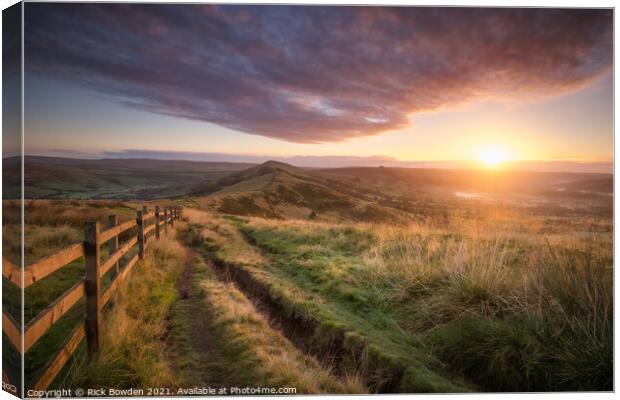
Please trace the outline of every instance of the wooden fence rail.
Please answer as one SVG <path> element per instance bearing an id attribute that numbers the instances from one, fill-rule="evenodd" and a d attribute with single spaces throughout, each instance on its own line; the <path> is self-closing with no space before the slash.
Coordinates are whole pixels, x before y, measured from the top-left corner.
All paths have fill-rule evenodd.
<path id="1" fill-rule="evenodd" d="M 99 222 L 92 221 L 85 224 L 84 242 L 72 245 L 23 268 L 23 286 L 20 267 L 2 257 L 2 272 L 4 277 L 19 287 L 25 288 L 84 256 L 85 270 L 85 277 L 78 282 L 45 308 L 24 327 L 22 350 L 22 335 L 18 324 L 10 315 L 3 311 L 2 316 L 2 329 L 11 342 L 20 353 L 25 353 L 65 314 L 82 299 L 86 299 L 86 317 L 71 333 L 62 347 L 49 361 L 35 384 L 35 390 L 47 389 L 85 337 L 90 355 L 97 353 L 101 346 L 102 310 L 127 277 L 139 259 L 144 258 L 144 252 L 149 241 L 160 237 L 160 226 L 164 227 L 163 232 L 167 233 L 167 225 L 174 226 L 174 221 L 181 217 L 181 207 L 164 208 L 161 220 L 159 206 L 149 212 L 146 206 L 137 212 L 137 219 L 118 224 L 116 215 L 109 216 L 106 230 L 101 231 Z M 101 280 L 114 267 L 117 275 L 104 293 L 102 290 Z M 124 266 L 120 266 L 120 261 L 137 243 L 138 251 Z M 133 229 L 138 228 L 123 244 L 119 245 L 119 236 Z M 105 260 L 101 260 L 101 246 L 107 246 L 109 254 Z"/>

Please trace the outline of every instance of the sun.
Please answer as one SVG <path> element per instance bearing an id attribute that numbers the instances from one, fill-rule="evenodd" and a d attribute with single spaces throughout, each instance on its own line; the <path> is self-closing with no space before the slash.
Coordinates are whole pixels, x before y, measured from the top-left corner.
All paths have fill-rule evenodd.
<path id="1" fill-rule="evenodd" d="M 503 148 L 496 146 L 489 146 L 480 149 L 478 153 L 478 159 L 486 166 L 490 168 L 494 168 L 498 166 L 507 160 L 507 152 Z"/>

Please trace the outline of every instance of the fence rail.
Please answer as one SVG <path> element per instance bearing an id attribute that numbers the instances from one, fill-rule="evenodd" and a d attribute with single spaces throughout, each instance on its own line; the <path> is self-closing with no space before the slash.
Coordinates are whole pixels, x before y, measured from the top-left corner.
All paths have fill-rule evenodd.
<path id="1" fill-rule="evenodd" d="M 20 353 L 25 353 L 75 305 L 82 299 L 86 300 L 86 318 L 73 330 L 60 350 L 50 359 L 43 372 L 36 382 L 34 388 L 40 390 L 47 388 L 62 369 L 85 337 L 90 354 L 98 353 L 101 341 L 102 319 L 102 310 L 125 280 L 139 259 L 144 258 L 144 251 L 151 239 L 159 239 L 161 225 L 167 232 L 167 224 L 174 226 L 174 221 L 179 219 L 182 211 L 181 207 L 163 208 L 163 219 L 157 205 L 154 210 L 149 212 L 146 207 L 137 212 L 137 219 L 118 224 L 116 215 L 109 216 L 107 229 L 101 231 L 99 222 L 86 222 L 84 229 L 85 242 L 74 244 L 23 268 L 23 281 L 20 267 L 2 257 L 2 272 L 4 277 L 17 286 L 23 289 L 84 256 L 85 276 L 69 289 L 45 308 L 24 327 L 23 344 L 22 350 L 22 335 L 17 322 L 6 312 L 2 311 L 2 329 L 11 342 Z M 102 292 L 101 279 L 114 267 L 117 273 L 114 279 L 106 290 Z M 138 251 L 124 266 L 120 266 L 120 260 L 138 244 Z M 137 227 L 136 232 L 119 247 L 119 236 L 133 229 Z M 101 247 L 107 245 L 109 255 L 105 260 L 101 260 Z"/>

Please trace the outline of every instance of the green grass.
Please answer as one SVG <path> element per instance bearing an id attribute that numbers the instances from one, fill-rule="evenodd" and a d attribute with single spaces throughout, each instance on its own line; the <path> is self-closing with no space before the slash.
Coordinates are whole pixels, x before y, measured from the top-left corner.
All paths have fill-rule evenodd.
<path id="1" fill-rule="evenodd" d="M 130 275 L 113 298 L 112 304 L 104 314 L 102 351 L 92 359 L 82 361 L 82 365 L 71 374 L 66 381 L 67 387 L 93 387 L 116 388 L 145 387 L 174 387 L 177 383 L 176 374 L 172 367 L 164 338 L 167 331 L 166 320 L 170 309 L 177 299 L 176 282 L 182 269 L 185 255 L 183 250 L 171 237 L 167 236 L 152 244 L 148 250 L 145 259 L 137 263 Z"/>
<path id="2" fill-rule="evenodd" d="M 115 298 L 114 303 L 104 315 L 104 340 L 102 350 L 94 359 L 80 358 L 73 367 L 69 367 L 55 383 L 64 387 L 101 387 L 106 388 L 159 387 L 168 388 L 174 395 L 179 388 L 211 386 L 228 388 L 232 386 L 295 387 L 299 393 L 333 393 L 364 392 L 363 388 L 352 378 L 343 384 L 328 374 L 313 360 L 301 354 L 276 332 L 272 330 L 244 296 L 231 285 L 219 282 L 199 257 L 193 258 L 171 237 L 153 243 L 144 261 L 137 264 L 136 269 Z M 189 290 L 179 287 L 189 282 Z M 179 223 L 176 228 L 183 229 L 183 224 Z"/>
<path id="3" fill-rule="evenodd" d="M 45 370 L 48 362 L 58 351 L 67 340 L 71 331 L 76 327 L 78 323 L 83 323 L 85 312 L 84 301 L 80 301 L 58 321 L 26 352 L 24 360 L 25 382 L 27 388 L 32 388 L 40 376 Z"/>
<path id="4" fill-rule="evenodd" d="M 74 262 L 46 277 L 46 279 L 36 282 L 26 288 L 24 292 L 25 301 L 24 310 L 24 316 L 26 324 L 40 313 L 47 306 L 59 297 L 81 279 L 84 279 L 84 263 L 82 257 Z"/>
<path id="5" fill-rule="evenodd" d="M 240 224 L 241 232 L 268 253 L 271 263 L 265 266 L 273 276 L 278 277 L 278 283 L 286 282 L 313 296 L 310 302 L 313 306 L 307 317 L 319 318 L 324 326 L 347 332 L 351 342 L 351 346 L 364 346 L 370 355 L 375 357 L 374 362 L 382 362 L 398 369 L 400 364 L 406 370 L 399 389 L 403 391 L 460 391 L 459 384 L 452 385 L 449 381 L 450 375 L 436 358 L 429 355 L 418 337 L 404 332 L 397 325 L 393 309 L 386 299 L 386 293 L 378 287 L 368 284 L 370 277 L 362 267 L 360 253 L 372 243 L 373 238 L 368 232 L 355 230 L 349 227 L 330 227 L 309 232 L 289 227 L 282 229 L 259 229 Z"/>
<path id="6" fill-rule="evenodd" d="M 24 233 L 25 239 L 24 248 L 25 264 L 29 265 L 66 247 L 82 241 L 85 220 L 98 220 L 105 230 L 108 215 L 116 214 L 120 223 L 135 217 L 135 210 L 121 203 L 115 202 L 89 202 L 43 201 L 26 201 L 25 208 L 25 226 Z M 82 257 L 26 288 L 24 292 L 24 314 L 26 324 L 49 304 L 61 295 L 84 276 L 84 263 Z M 21 249 L 19 225 L 19 206 L 17 202 L 3 201 L 3 238 L 4 256 L 13 261 L 18 260 Z M 3 278 L 3 303 L 7 311 L 16 318 L 20 315 L 19 291 L 14 285 Z M 107 257 L 107 246 L 102 246 L 102 257 Z M 128 260 L 127 255 L 121 262 Z"/>
<path id="7" fill-rule="evenodd" d="M 75 327 L 84 320 L 85 312 L 84 299 L 75 305 L 57 322 L 26 352 L 25 361 L 26 381 L 27 387 L 32 387 L 36 380 L 45 369 L 47 363 L 63 345 Z M 62 293 L 84 277 L 84 271 L 83 262 L 79 260 L 66 267 L 55 272 L 44 280 L 35 283 L 26 289 L 27 306 L 25 310 L 26 324 L 42 311 L 46 306 L 59 297 L 58 293 Z M 74 360 L 66 365 L 63 372 L 56 379 L 55 384 L 63 386 L 68 375 L 74 372 L 75 364 L 85 363 L 85 352 L 76 352 Z M 101 290 L 105 291 L 117 274 L 114 268 L 103 277 Z M 135 249 L 123 256 L 120 262 L 121 266 L 126 264 L 129 259 L 136 253 Z"/>
<path id="8" fill-rule="evenodd" d="M 462 376 L 469 382 L 465 387 L 494 391 L 610 390 L 612 386 L 612 274 L 611 241 L 606 233 L 565 233 L 548 239 L 524 230 L 510 231 L 477 230 L 477 234 L 432 228 L 403 229 L 362 225 L 313 223 L 298 221 L 268 221 L 257 218 L 221 217 L 198 217 L 185 213 L 205 227 L 193 241 L 199 244 L 201 235 L 206 244 L 202 246 L 219 258 L 248 271 L 288 313 L 319 322 L 322 337 L 329 338 L 345 333 L 350 347 L 360 346 L 387 365 L 397 364 L 409 366 L 401 388 L 408 391 L 447 390 L 439 384 L 445 379 L 458 385 Z M 588 229 L 583 223 L 578 229 Z"/>
<path id="9" fill-rule="evenodd" d="M 179 378 L 186 387 L 209 384 L 214 387 L 249 386 L 276 387 L 295 387 L 298 394 L 311 393 L 361 393 L 366 390 L 352 377 L 342 383 L 322 369 L 313 359 L 302 354 L 278 333 L 273 330 L 245 297 L 232 284 L 219 281 L 200 256 L 193 257 L 191 286 L 187 297 L 179 299 L 171 309 L 170 328 L 170 337 Z M 192 230 L 187 230 L 184 235 L 185 242 L 192 243 Z"/>
<path id="10" fill-rule="evenodd" d="M 338 345 L 342 350 L 341 370 L 352 378 L 340 383 L 276 332 L 234 285 L 218 281 L 199 257 L 194 262 L 190 295 L 180 299 L 176 284 L 188 256 L 178 243 L 158 244 L 146 264 L 134 271 L 149 277 L 141 283 L 134 282 L 106 313 L 106 346 L 112 350 L 87 364 L 83 348 L 55 382 L 56 387 L 71 384 L 123 387 L 157 384 L 176 385 L 231 384 L 248 385 L 256 382 L 299 387 L 303 393 L 353 393 L 387 387 L 400 392 L 612 390 L 613 357 L 612 248 L 610 231 L 604 219 L 474 207 L 433 209 L 423 219 L 405 227 L 344 222 L 336 223 L 262 219 L 183 210 L 192 223 L 187 231 L 182 223 L 183 241 L 207 259 L 222 261 L 250 274 L 254 284 L 274 302 L 285 318 L 300 318 L 313 333 L 307 344 L 316 350 Z M 27 205 L 27 264 L 80 240 L 85 219 L 104 220 L 114 211 L 121 221 L 135 217 L 134 205 L 113 202 L 30 201 Z M 83 261 L 79 260 L 25 289 L 25 323 L 84 276 Z M 85 312 L 80 302 L 26 353 L 27 385 L 33 383 Z M 4 213 L 5 253 L 14 258 L 19 249 L 15 212 Z M 12 316 L 19 317 L 19 290 L 3 278 L 3 306 Z M 264 204 L 233 202 L 245 211 Z M 5 352 L 4 361 L 15 364 L 16 354 Z M 104 289 L 115 275 L 113 270 L 104 279 Z M 4 202 L 9 211 L 15 211 L 11 202 Z"/>
<path id="11" fill-rule="evenodd" d="M 259 191 L 263 189 L 273 181 L 274 175 L 272 174 L 267 174 L 256 178 L 240 182 L 225 188 L 216 192 L 215 194 L 223 194 L 240 192 L 255 191 Z"/>
<path id="12" fill-rule="evenodd" d="M 391 389 L 406 392 L 447 392 L 462 391 L 466 389 L 457 377 L 452 376 L 437 359 L 428 354 L 427 350 L 415 336 L 404 332 L 396 325 L 385 305 L 381 305 L 376 293 L 369 288 L 365 291 L 355 289 L 348 277 L 358 273 L 357 266 L 360 261 L 357 254 L 361 248 L 369 244 L 370 236 L 362 232 L 358 235 L 349 228 L 335 228 L 322 231 L 315 236 L 297 235 L 294 230 L 283 228 L 282 235 L 272 232 L 251 237 L 269 251 L 269 259 L 253 254 L 253 250 L 226 220 L 218 219 L 207 226 L 220 236 L 212 238 L 207 234 L 207 248 L 215 249 L 215 256 L 247 270 L 270 291 L 270 296 L 283 307 L 284 312 L 318 324 L 314 337 L 315 347 L 328 346 L 330 341 L 342 336 L 344 349 L 343 364 L 350 373 L 363 373 L 374 390 L 390 385 Z M 400 374 L 404 374 L 395 385 L 387 383 Z M 334 244 L 328 249 L 317 249 L 318 244 Z M 243 220 L 235 219 L 235 225 L 244 226 Z M 249 228 L 241 228 L 250 237 Z"/>
<path id="13" fill-rule="evenodd" d="M 135 217 L 135 210 L 130 206 L 119 202 L 99 201 L 82 202 L 72 201 L 37 201 L 26 201 L 25 208 L 25 263 L 30 264 L 59 250 L 82 241 L 84 221 L 93 219 L 99 220 L 105 230 L 108 215 L 117 214 L 120 223 Z M 27 287 L 24 291 L 24 323 L 27 324 L 67 290 L 84 277 L 84 260 L 80 258 Z M 82 300 L 70 310 L 39 339 L 25 354 L 26 385 L 32 385 L 40 375 L 49 360 L 62 346 L 78 322 L 83 320 L 85 311 Z M 19 203 L 11 201 L 3 201 L 3 234 L 4 256 L 13 261 L 17 260 L 20 251 L 19 222 Z M 20 318 L 21 310 L 20 304 L 21 296 L 20 290 L 11 282 L 3 278 L 3 308 L 16 319 Z M 116 274 L 113 268 L 103 279 L 102 290 L 106 289 Z M 135 254 L 135 249 L 124 256 L 120 261 L 122 266 Z M 64 371 L 54 384 L 61 384 L 67 371 Z M 102 246 L 102 259 L 108 256 L 107 246 Z M 13 349 L 9 343 L 7 353 Z M 83 357 L 78 354 L 77 358 Z"/>

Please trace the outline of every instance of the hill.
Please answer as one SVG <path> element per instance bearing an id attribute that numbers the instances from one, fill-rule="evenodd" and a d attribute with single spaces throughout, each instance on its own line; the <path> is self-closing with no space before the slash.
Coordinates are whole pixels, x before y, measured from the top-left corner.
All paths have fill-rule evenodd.
<path id="1" fill-rule="evenodd" d="M 43 199 L 147 199 L 183 196 L 194 183 L 205 181 L 216 180 L 230 173 L 250 168 L 254 164 L 217 162 L 201 162 L 145 159 L 99 159 L 93 160 L 31 156 L 26 156 L 24 160 L 25 178 L 25 197 Z M 4 198 L 19 197 L 21 180 L 19 170 L 21 166 L 20 157 L 3 158 Z"/>
<path id="2" fill-rule="evenodd" d="M 500 204 L 517 207 L 537 207 L 541 213 L 547 212 L 547 207 L 560 207 L 572 213 L 594 212 L 608 214 L 613 200 L 613 176 L 608 174 L 588 173 L 562 173 L 492 170 L 461 170 L 359 167 L 328 169 L 302 169 L 280 162 L 270 161 L 246 170 L 232 173 L 220 179 L 201 182 L 193 187 L 189 193 L 200 198 L 199 203 L 206 208 L 230 214 L 274 218 L 315 218 L 326 221 L 405 222 L 415 219 L 441 217 L 452 209 L 465 210 L 476 208 L 472 201 Z"/>
<path id="3" fill-rule="evenodd" d="M 340 186 L 338 182 L 325 179 L 314 170 L 304 170 L 281 162 L 269 161 L 258 166 L 231 174 L 218 180 L 203 182 L 192 187 L 190 194 L 199 198 L 198 203 L 206 208 L 229 214 L 275 218 L 293 218 L 327 220 L 346 220 L 370 222 L 394 222 L 408 220 L 408 215 L 402 211 L 376 203 L 367 198 L 361 193 L 357 194 Z"/>
<path id="4" fill-rule="evenodd" d="M 205 207 L 233 214 L 262 216 L 272 218 L 316 218 L 320 220 L 385 221 L 404 221 L 426 215 L 442 213 L 442 209 L 467 207 L 471 200 L 502 202 L 518 206 L 562 205 L 569 209 L 599 207 L 601 212 L 610 213 L 613 197 L 613 178 L 612 174 L 531 172 L 494 170 L 461 170 L 377 167 L 353 167 L 330 169 L 304 169 L 280 162 L 271 161 L 261 164 L 140 159 L 102 159 L 94 160 L 25 156 L 25 197 L 32 199 L 118 199 L 122 200 L 191 197 L 196 197 Z M 20 157 L 3 158 L 4 199 L 21 197 Z"/>
<path id="5" fill-rule="evenodd" d="M 562 189 L 569 192 L 583 190 L 588 190 L 613 193 L 613 175 L 598 173 L 546 172 L 500 170 L 479 170 L 471 169 L 453 170 L 445 169 L 349 167 L 348 168 L 326 169 L 320 170 L 319 174 L 326 179 L 338 180 L 345 184 L 366 190 L 388 192 L 405 188 L 412 191 L 455 190 L 468 190 L 493 193 L 516 193 L 539 194 L 549 190 Z"/>
<path id="6" fill-rule="evenodd" d="M 349 167 L 351 168 L 324 169 L 316 171 L 317 176 L 331 182 L 338 182 L 342 189 L 364 194 L 369 198 L 390 206 L 409 210 L 413 207 L 425 207 L 429 201 L 438 201 L 452 203 L 457 199 L 475 199 L 496 202 L 502 202 L 518 206 L 530 206 L 534 204 L 556 204 L 563 203 L 565 207 L 573 208 L 579 205 L 583 206 L 587 204 L 610 208 L 613 194 L 613 175 L 600 173 L 544 172 L 500 170 L 452 170 L 440 169 Z M 458 208 L 463 205 L 459 200 Z"/>

